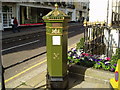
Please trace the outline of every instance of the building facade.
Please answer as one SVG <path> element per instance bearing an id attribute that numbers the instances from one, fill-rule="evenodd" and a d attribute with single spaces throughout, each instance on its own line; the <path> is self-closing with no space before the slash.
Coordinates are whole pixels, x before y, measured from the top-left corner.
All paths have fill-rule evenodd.
<path id="1" fill-rule="evenodd" d="M 50 11 L 51 11 L 52 7 L 47 6 L 46 8 L 46 6 L 42 6 L 38 4 L 30 2 L 22 2 L 24 3 L 20 2 L 13 2 L 15 3 L 9 2 L 11 3 L 6 2 L 2 2 L 2 16 L 3 20 L 2 25 L 3 23 L 3 28 L 8 28 L 12 27 L 10 25 L 11 21 L 10 23 L 12 17 L 16 17 L 18 21 L 19 25 L 31 23 L 37 23 L 42 22 L 41 19 L 42 21 L 42 16 L 46 14 Z"/>
<path id="2" fill-rule="evenodd" d="M 76 7 L 76 17 L 77 21 L 81 21 L 80 20 L 83 16 L 85 20 L 86 19 L 88 22 L 89 20 L 89 2 L 91 1 L 87 0 L 75 0 L 74 4 Z"/>
<path id="3" fill-rule="evenodd" d="M 0 6 L 1 23 L 0 27 L 2 31 L 3 30 L 6 28 L 11 28 L 10 22 L 12 17 L 16 17 L 18 21 L 19 25 L 29 24 L 30 22 L 30 24 L 37 23 L 41 23 L 43 22 L 42 17 L 43 16 L 47 14 L 49 12 L 54 9 L 54 5 L 56 2 L 49 2 L 50 1 L 48 0 L 48 2 L 45 2 L 43 0 L 40 2 L 34 1 L 34 2 L 31 0 L 31 3 L 29 0 L 25 2 L 8 2 L 2 1 L 0 4 L 1 4 Z M 71 16 L 71 21 L 75 21 L 74 22 L 78 21 L 78 17 L 79 19 L 82 15 L 86 17 L 89 14 L 84 14 L 82 13 L 87 11 L 86 10 L 82 8 L 78 8 L 81 6 L 81 2 L 78 1 L 75 3 L 74 0 L 61 0 L 63 1 L 59 0 L 61 1 L 57 2 L 58 4 L 59 5 L 59 9 L 66 13 L 67 14 Z M 76 6 L 78 5 L 76 3 L 80 3 L 80 5 Z"/>
<path id="4" fill-rule="evenodd" d="M 90 22 L 104 22 L 106 23 L 106 27 L 108 28 L 104 29 L 104 42 L 107 48 L 106 49 L 107 54 L 108 52 L 108 56 L 113 56 L 111 55 L 115 53 L 117 48 L 120 48 L 120 0 L 90 0 L 90 8 L 89 17 Z M 91 32 L 92 34 L 92 29 Z"/>

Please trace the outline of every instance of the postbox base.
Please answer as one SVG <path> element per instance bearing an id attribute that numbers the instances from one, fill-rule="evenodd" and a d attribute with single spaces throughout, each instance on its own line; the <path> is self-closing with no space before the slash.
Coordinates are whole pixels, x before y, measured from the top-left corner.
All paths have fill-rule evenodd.
<path id="1" fill-rule="evenodd" d="M 68 79 L 68 75 L 67 75 L 64 77 L 52 77 L 47 74 L 46 77 L 47 88 L 51 90 L 67 90 L 69 84 Z"/>

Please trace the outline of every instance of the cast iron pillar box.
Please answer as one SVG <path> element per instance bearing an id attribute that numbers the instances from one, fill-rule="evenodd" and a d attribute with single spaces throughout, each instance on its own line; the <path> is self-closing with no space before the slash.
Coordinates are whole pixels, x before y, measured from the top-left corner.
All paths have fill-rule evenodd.
<path id="1" fill-rule="evenodd" d="M 58 6 L 59 5 L 55 4 L 56 9 L 50 12 L 45 16 L 43 18 L 44 22 L 46 22 L 46 38 L 47 54 L 47 77 L 46 81 L 47 79 L 48 88 L 66 88 L 68 84 L 67 69 L 67 45 L 68 41 L 67 43 L 68 37 L 68 25 L 67 27 L 68 22 L 70 19 L 70 17 L 64 13 L 62 11 L 58 10 Z"/>

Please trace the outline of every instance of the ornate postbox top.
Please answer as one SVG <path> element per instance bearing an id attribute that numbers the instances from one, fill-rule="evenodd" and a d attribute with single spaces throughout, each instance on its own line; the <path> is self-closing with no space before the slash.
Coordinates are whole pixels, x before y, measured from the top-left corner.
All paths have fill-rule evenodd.
<path id="1" fill-rule="evenodd" d="M 69 21 L 70 19 L 70 17 L 66 14 L 58 9 L 58 5 L 56 3 L 55 5 L 55 10 L 54 10 L 50 12 L 45 16 L 43 16 L 43 20 L 47 21 L 45 20 L 49 21 L 53 20 L 57 21 L 60 20 L 64 20 Z"/>

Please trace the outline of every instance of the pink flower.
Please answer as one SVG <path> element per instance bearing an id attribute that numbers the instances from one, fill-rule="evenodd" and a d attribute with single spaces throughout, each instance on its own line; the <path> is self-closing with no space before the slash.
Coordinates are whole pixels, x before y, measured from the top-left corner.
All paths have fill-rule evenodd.
<path id="1" fill-rule="evenodd" d="M 82 55 L 88 56 L 90 55 L 86 53 L 82 53 Z"/>
<path id="2" fill-rule="evenodd" d="M 85 56 L 89 56 L 90 55 L 86 53 Z"/>
<path id="3" fill-rule="evenodd" d="M 82 53 L 82 55 L 86 55 L 86 53 Z"/>
<path id="4" fill-rule="evenodd" d="M 107 57 L 104 59 L 109 60 L 110 60 L 110 57 Z"/>
<path id="5" fill-rule="evenodd" d="M 92 57 L 94 55 L 89 55 Z"/>

